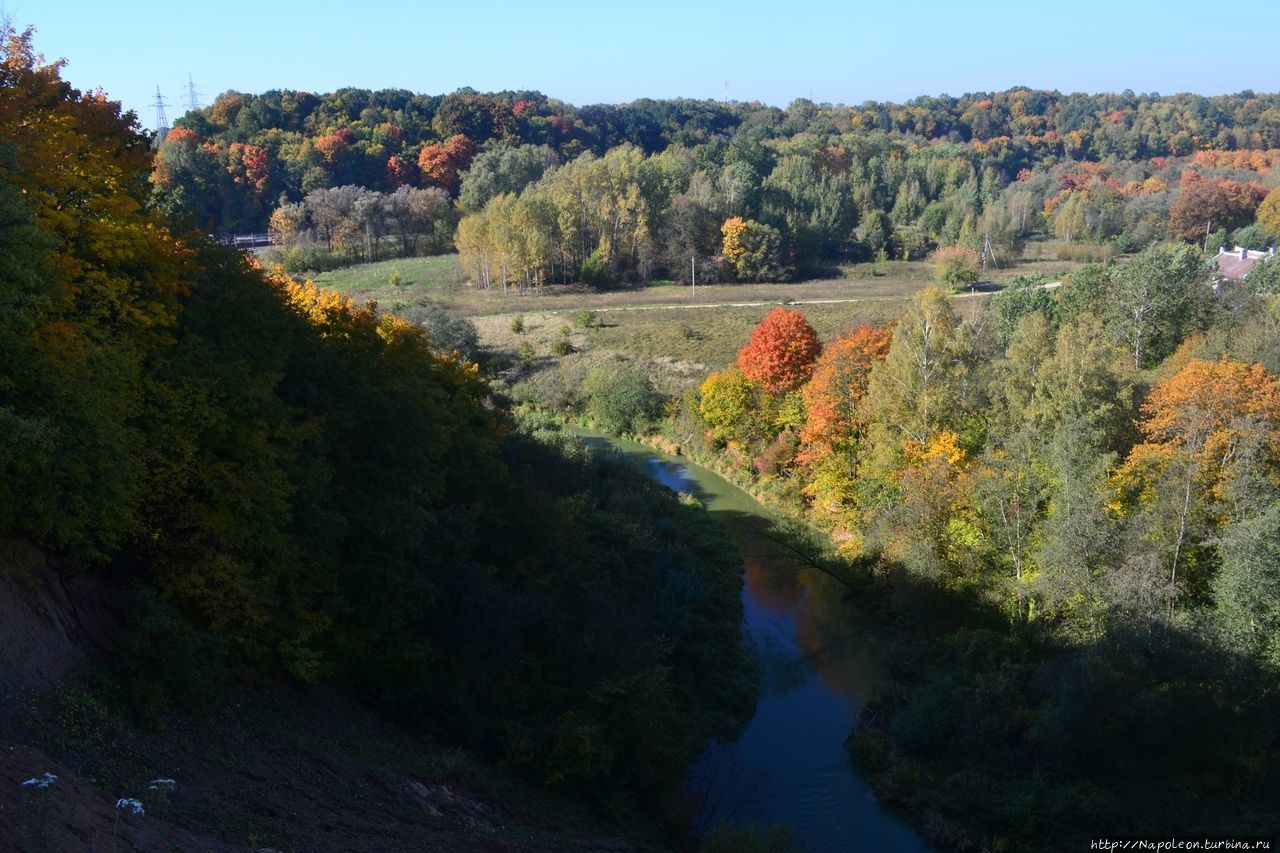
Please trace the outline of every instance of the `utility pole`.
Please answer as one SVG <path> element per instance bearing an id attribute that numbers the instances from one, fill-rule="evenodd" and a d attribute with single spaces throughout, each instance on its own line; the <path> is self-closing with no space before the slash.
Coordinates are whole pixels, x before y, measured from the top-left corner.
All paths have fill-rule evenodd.
<path id="1" fill-rule="evenodd" d="M 197 111 L 201 109 L 201 105 L 199 99 L 199 93 L 195 86 L 190 73 L 189 72 L 186 94 L 188 111 Z"/>
<path id="2" fill-rule="evenodd" d="M 999 266 L 994 254 L 994 250 L 989 231 L 984 235 L 984 243 L 981 255 L 982 269 L 986 273 L 988 260 L 994 265 Z"/>
<path id="3" fill-rule="evenodd" d="M 155 146 L 158 147 L 163 143 L 170 129 L 165 109 L 167 105 L 157 84 L 155 98 L 153 106 L 156 114 L 156 129 Z"/>
<path id="4" fill-rule="evenodd" d="M 691 255 L 691 298 L 696 300 L 696 253 Z"/>

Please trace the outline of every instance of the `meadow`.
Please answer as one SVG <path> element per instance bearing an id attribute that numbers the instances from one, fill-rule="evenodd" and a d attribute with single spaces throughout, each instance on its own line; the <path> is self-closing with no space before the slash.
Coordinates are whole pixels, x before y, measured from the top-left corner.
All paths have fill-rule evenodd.
<path id="1" fill-rule="evenodd" d="M 795 282 L 742 284 L 720 283 L 691 287 L 665 283 L 600 291 L 580 285 L 552 285 L 528 293 L 485 291 L 469 283 L 456 255 L 405 258 L 358 265 L 314 275 L 314 283 L 346 293 L 359 301 L 373 301 L 386 311 L 395 312 L 434 302 L 475 322 L 482 345 L 490 351 L 513 354 L 521 349 L 539 359 L 552 358 L 555 344 L 566 339 L 576 352 L 613 353 L 654 361 L 667 374 L 673 364 L 697 369 L 700 374 L 729 362 L 760 319 L 776 304 L 798 305 L 824 339 L 865 322 L 884 322 L 901 314 L 906 300 L 933 281 L 933 267 L 928 261 L 885 261 L 841 265 L 831 270 L 839 276 Z M 1022 260 L 992 271 L 974 291 L 977 296 L 996 291 L 1017 276 L 1035 276 L 1055 281 L 1079 264 L 1054 257 L 1060 241 L 1031 241 Z M 524 330 L 512 331 L 512 320 L 519 315 Z"/>

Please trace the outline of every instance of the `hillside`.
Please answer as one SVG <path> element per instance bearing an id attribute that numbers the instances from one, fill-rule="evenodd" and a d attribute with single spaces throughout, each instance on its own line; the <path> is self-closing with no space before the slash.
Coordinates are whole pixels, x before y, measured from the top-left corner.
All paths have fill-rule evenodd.
<path id="1" fill-rule="evenodd" d="M 0 534 L 6 544 L 0 593 L 4 654 L 6 780 L 59 776 L 53 784 L 9 787 L 0 803 L 23 814 L 4 839 L 33 849 L 123 833 L 143 848 L 163 846 L 169 830 L 187 846 L 384 846 L 378 838 L 484 849 L 542 849 L 566 844 L 555 815 L 581 813 L 590 838 L 634 830 L 643 843 L 683 837 L 679 784 L 710 738 L 731 736 L 753 703 L 753 669 L 739 632 L 741 579 L 735 553 L 698 505 L 682 501 L 618 459 L 589 452 L 550 425 L 512 417 L 492 404 L 475 363 L 433 351 L 423 329 L 342 295 L 276 276 L 147 205 L 151 141 L 106 97 L 74 91 L 31 48 L 31 34 L 5 30 L 0 60 L 0 299 Z M 136 797 L 154 810 L 172 792 L 172 809 L 148 829 L 109 803 Z M 486 768 L 499 767 L 506 803 L 526 799 L 525 816 L 476 787 Z M 155 778 L 173 778 L 179 792 L 152 791 Z M 476 773 L 452 768 L 473 755 Z M 564 806 L 542 809 L 541 791 Z"/>

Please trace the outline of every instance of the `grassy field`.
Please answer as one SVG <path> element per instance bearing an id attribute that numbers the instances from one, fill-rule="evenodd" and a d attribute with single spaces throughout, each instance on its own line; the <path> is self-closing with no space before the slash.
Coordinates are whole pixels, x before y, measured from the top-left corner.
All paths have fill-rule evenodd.
<path id="1" fill-rule="evenodd" d="M 731 362 L 759 320 L 778 303 L 795 303 L 825 340 L 862 322 L 883 322 L 900 315 L 905 301 L 932 281 L 932 266 L 925 261 L 848 264 L 839 268 L 840 278 L 769 284 L 717 284 L 698 287 L 695 294 L 688 286 L 661 284 L 599 292 L 577 285 L 555 285 L 527 295 L 488 293 L 469 285 L 456 254 L 424 258 L 399 259 L 341 269 L 315 276 L 315 282 L 396 311 L 434 301 L 471 318 L 478 328 L 482 345 L 495 352 L 532 354 L 543 366 L 558 360 L 580 361 L 586 352 L 595 360 L 612 354 L 647 361 L 679 383 Z M 1015 276 L 1039 274 L 1056 279 L 1077 265 L 1054 259 L 1056 242 L 1031 243 L 1025 257 L 1014 266 L 991 271 L 989 292 Z M 553 356 L 552 347 L 565 337 L 578 352 L 569 356 Z M 579 319 L 582 311 L 593 311 L 596 319 L 587 327 Z M 511 329 L 513 317 L 521 315 L 525 329 L 518 334 Z"/>
<path id="2" fill-rule="evenodd" d="M 866 263 L 841 265 L 838 278 L 763 284 L 706 284 L 694 292 L 687 286 L 660 284 L 598 292 L 579 285 L 551 285 L 529 294 L 485 292 L 469 284 L 456 254 L 433 257 L 398 259 L 344 268 L 314 276 L 314 282 L 376 302 L 390 310 L 431 301 L 441 302 L 454 311 L 474 316 L 521 313 L 574 311 L 585 308 L 597 310 L 667 306 L 700 306 L 747 302 L 771 302 L 847 299 L 901 299 L 909 296 L 932 281 L 932 267 L 927 261 Z M 1053 243 L 1037 243 L 1030 245 L 1026 257 L 1014 265 L 990 272 L 989 279 L 998 284 L 1018 275 L 1043 274 L 1057 278 L 1076 264 L 1053 259 Z"/>
<path id="3" fill-rule="evenodd" d="M 521 314 L 525 329 L 518 334 L 511 329 L 513 315 L 490 315 L 473 317 L 483 343 L 491 349 L 514 352 L 525 343 L 539 356 L 549 356 L 553 345 L 569 331 L 568 340 L 578 350 L 615 352 L 649 360 L 677 361 L 697 366 L 702 371 L 723 366 L 734 358 L 760 320 L 773 308 L 769 305 L 707 307 L 695 310 L 680 308 L 659 308 L 654 310 L 597 312 L 592 327 L 582 328 L 574 312 L 553 313 L 536 311 Z M 905 298 L 798 306 L 824 340 L 863 322 L 884 322 L 902 314 Z"/>

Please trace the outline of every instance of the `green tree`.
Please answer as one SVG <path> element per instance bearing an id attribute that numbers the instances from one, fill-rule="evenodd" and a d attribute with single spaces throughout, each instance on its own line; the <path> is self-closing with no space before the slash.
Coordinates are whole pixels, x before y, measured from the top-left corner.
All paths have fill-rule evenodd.
<path id="1" fill-rule="evenodd" d="M 1174 351 L 1186 336 L 1203 325 L 1210 296 L 1206 264 L 1196 247 L 1183 244 L 1165 244 L 1150 247 L 1118 269 L 1112 276 L 1106 299 L 1108 327 L 1115 340 L 1127 348 L 1134 370 L 1153 365 Z"/>
<path id="2" fill-rule="evenodd" d="M 609 432 L 642 432 L 650 428 L 660 415 L 663 402 L 661 395 L 656 391 L 648 374 L 642 371 L 629 368 L 598 368 L 589 374 L 583 386 L 587 414 Z"/>
<path id="3" fill-rule="evenodd" d="M 1274 670 L 1280 669 L 1280 506 L 1272 505 L 1258 516 L 1234 523 L 1224 530 L 1221 541 L 1222 565 L 1213 584 L 1215 606 L 1212 621 L 1231 647 L 1254 656 Z"/>
<path id="4" fill-rule="evenodd" d="M 923 445 L 939 429 L 957 424 L 962 416 L 959 405 L 964 377 L 960 323 L 945 290 L 932 286 L 916 294 L 902 319 L 894 329 L 893 340 L 886 359 L 873 367 L 865 401 L 867 418 L 884 437 L 895 443 L 908 439 Z"/>
<path id="5" fill-rule="evenodd" d="M 746 378 L 735 363 L 721 371 L 710 373 L 699 388 L 699 413 L 713 440 L 722 443 L 748 440 L 757 411 L 758 386 Z"/>

